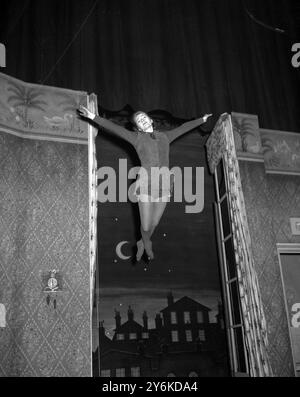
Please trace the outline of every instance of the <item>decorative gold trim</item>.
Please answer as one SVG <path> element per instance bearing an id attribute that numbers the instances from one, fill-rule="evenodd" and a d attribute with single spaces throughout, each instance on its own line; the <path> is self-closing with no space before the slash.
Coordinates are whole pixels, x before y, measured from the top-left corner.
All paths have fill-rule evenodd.
<path id="1" fill-rule="evenodd" d="M 95 140 L 98 130 L 89 123 L 88 130 L 88 164 L 89 186 L 89 259 L 90 265 L 89 269 L 90 287 L 90 340 L 91 378 L 93 375 L 93 352 L 92 348 L 93 338 L 93 324 L 92 320 L 93 312 L 93 303 L 94 289 L 97 254 L 97 170 L 96 149 Z M 94 93 L 88 96 L 88 109 L 98 115 L 97 97 Z"/>
<path id="2" fill-rule="evenodd" d="M 86 138 L 78 138 L 72 137 L 69 138 L 65 136 L 57 136 L 49 134 L 33 133 L 35 132 L 28 133 L 24 133 L 20 130 L 17 130 L 11 127 L 11 128 L 7 126 L 2 126 L 4 125 L 0 124 L 0 131 L 3 132 L 16 136 L 23 139 L 40 140 L 52 141 L 62 143 L 66 143 L 79 144 L 88 145 L 88 139 Z"/>

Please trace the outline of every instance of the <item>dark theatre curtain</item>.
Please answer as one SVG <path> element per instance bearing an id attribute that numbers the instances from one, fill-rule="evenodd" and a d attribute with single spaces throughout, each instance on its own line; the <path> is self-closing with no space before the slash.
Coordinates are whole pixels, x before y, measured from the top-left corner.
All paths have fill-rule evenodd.
<path id="1" fill-rule="evenodd" d="M 166 110 L 178 117 L 191 118 L 206 112 L 214 112 L 213 125 L 220 113 L 234 111 L 258 114 L 261 127 L 296 131 L 300 131 L 300 119 L 298 115 L 300 99 L 300 70 L 291 66 L 291 47 L 293 42 L 297 42 L 296 8 L 291 1 L 283 0 L 132 0 L 76 0 L 15 0 L 5 1 L 1 0 L 1 31 L 0 41 L 7 46 L 7 67 L 3 71 L 23 80 L 93 92 L 99 96 L 99 102 L 105 109 L 118 110 L 128 103 L 135 109 L 151 110 L 156 109 Z M 273 26 L 286 29 L 290 37 L 273 32 L 254 23 L 245 12 L 244 3 L 256 17 Z M 78 30 L 95 3 L 96 5 L 72 44 L 64 51 Z"/>

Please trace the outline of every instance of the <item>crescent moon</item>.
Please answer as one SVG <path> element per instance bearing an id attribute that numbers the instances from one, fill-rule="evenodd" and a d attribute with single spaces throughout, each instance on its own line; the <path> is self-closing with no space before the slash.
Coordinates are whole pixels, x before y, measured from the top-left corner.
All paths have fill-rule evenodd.
<path id="1" fill-rule="evenodd" d="M 118 243 L 116 247 L 116 253 L 119 258 L 125 260 L 129 259 L 132 256 L 126 256 L 122 253 L 121 249 L 124 244 L 129 243 L 129 241 L 122 241 Z"/>

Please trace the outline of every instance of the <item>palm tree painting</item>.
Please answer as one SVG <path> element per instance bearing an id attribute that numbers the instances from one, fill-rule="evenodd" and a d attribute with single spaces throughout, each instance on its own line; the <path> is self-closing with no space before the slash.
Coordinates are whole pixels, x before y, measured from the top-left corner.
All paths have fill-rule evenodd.
<path id="1" fill-rule="evenodd" d="M 280 158 L 274 151 L 274 143 L 270 138 L 262 136 L 262 147 L 263 153 L 265 160 L 267 166 L 271 168 L 278 168 L 280 165 Z"/>
<path id="2" fill-rule="evenodd" d="M 71 95 L 67 93 L 57 93 L 56 95 L 61 98 L 60 103 L 59 101 L 58 106 L 62 108 L 65 113 L 65 117 L 68 117 L 71 122 L 69 123 L 70 129 L 74 129 L 74 125 L 76 120 L 78 120 L 79 125 L 79 121 L 76 116 L 78 107 L 82 105 L 86 106 L 86 96 L 84 95 L 81 96 L 77 95 Z M 80 129 L 80 126 L 77 127 Z"/>
<path id="3" fill-rule="evenodd" d="M 262 135 L 262 139 L 263 151 L 266 167 L 270 169 L 279 171 L 279 170 L 298 173 L 300 172 L 300 142 L 297 134 L 274 134 L 271 132 L 264 132 Z"/>
<path id="4" fill-rule="evenodd" d="M 233 129 L 237 151 L 240 151 L 254 153 L 258 154 L 261 150 L 261 146 L 259 137 L 257 132 L 258 126 L 255 125 L 251 119 L 244 117 L 238 117 L 233 115 L 232 119 Z"/>
<path id="5" fill-rule="evenodd" d="M 81 100 L 80 100 L 79 96 L 72 95 L 65 93 L 58 93 L 55 95 L 62 98 L 58 104 L 58 105 L 62 107 L 65 112 L 77 113 L 76 112 L 76 111 L 79 107 L 81 104 L 85 105 L 87 104 L 85 103 L 80 103 L 83 101 Z M 85 101 L 86 102 L 86 96 L 82 96 Z"/>
<path id="6" fill-rule="evenodd" d="M 45 111 L 44 106 L 48 104 L 39 97 L 43 94 L 39 89 L 35 88 L 27 87 L 26 86 L 17 84 L 16 82 L 10 81 L 9 86 L 6 90 L 12 95 L 9 95 L 7 100 L 10 105 L 13 106 L 13 112 L 15 109 L 22 110 L 17 112 L 18 116 L 22 118 L 25 127 L 31 127 L 32 129 L 33 122 L 28 119 L 28 110 L 33 109 Z"/>

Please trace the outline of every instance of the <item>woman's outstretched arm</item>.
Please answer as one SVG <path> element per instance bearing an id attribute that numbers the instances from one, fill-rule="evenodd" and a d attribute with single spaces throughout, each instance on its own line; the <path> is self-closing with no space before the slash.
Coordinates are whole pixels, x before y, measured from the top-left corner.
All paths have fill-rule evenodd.
<path id="1" fill-rule="evenodd" d="M 133 145 L 135 144 L 137 136 L 137 132 L 131 131 L 108 120 L 97 115 L 90 111 L 85 107 L 81 105 L 78 111 L 81 116 L 87 118 L 92 121 L 100 127 L 104 128 L 105 130 L 114 134 L 125 140 Z"/>
<path id="2" fill-rule="evenodd" d="M 208 118 L 212 116 L 212 114 L 207 114 L 200 118 L 196 119 L 185 123 L 174 129 L 167 131 L 165 131 L 165 133 L 169 139 L 170 143 L 182 135 L 195 128 L 206 122 Z"/>

